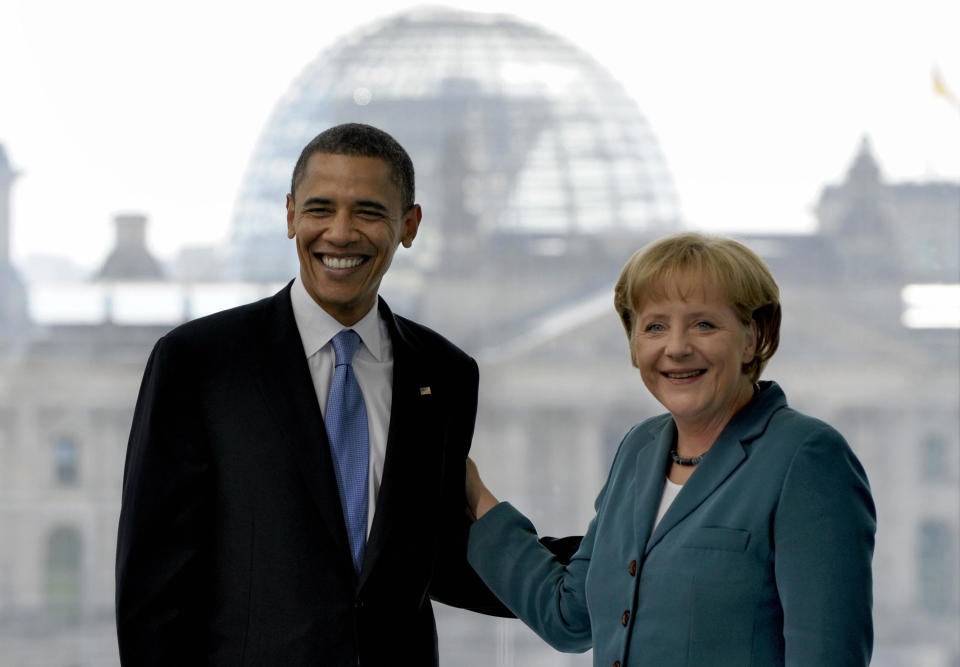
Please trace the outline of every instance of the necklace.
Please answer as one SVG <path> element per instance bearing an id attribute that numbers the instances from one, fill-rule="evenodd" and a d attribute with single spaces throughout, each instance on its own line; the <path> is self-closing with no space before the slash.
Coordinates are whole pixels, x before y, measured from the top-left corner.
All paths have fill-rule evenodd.
<path id="1" fill-rule="evenodd" d="M 682 466 L 692 467 L 698 465 L 702 460 L 706 453 L 707 452 L 695 457 L 686 458 L 679 455 L 676 443 L 671 446 L 670 452 L 670 456 L 673 462 Z M 760 387 L 758 383 L 753 383 L 751 401 L 760 393 Z"/>
<path id="2" fill-rule="evenodd" d="M 701 462 L 706 452 L 697 457 L 686 458 L 679 456 L 676 444 L 674 444 L 670 450 L 671 459 L 676 463 L 682 466 L 695 466 Z"/>

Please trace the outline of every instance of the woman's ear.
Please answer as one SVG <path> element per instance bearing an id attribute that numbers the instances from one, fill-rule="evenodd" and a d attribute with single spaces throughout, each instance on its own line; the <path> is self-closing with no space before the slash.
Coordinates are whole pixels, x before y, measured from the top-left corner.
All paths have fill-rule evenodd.
<path id="1" fill-rule="evenodd" d="M 746 364 L 750 363 L 755 358 L 758 345 L 758 329 L 756 321 L 752 319 L 747 329 L 747 332 L 743 363 Z"/>

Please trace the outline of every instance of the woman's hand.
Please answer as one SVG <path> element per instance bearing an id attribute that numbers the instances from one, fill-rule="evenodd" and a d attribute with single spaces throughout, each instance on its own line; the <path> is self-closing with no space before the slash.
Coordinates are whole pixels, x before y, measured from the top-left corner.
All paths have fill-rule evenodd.
<path id="1" fill-rule="evenodd" d="M 466 461 L 466 478 L 465 482 L 467 506 L 467 513 L 474 521 L 480 518 L 499 502 L 486 487 L 480 477 L 476 464 L 468 457 Z"/>

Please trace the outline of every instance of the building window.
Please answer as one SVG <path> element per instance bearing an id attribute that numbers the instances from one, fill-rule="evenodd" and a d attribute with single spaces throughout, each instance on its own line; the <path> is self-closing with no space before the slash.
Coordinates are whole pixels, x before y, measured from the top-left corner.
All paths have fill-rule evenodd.
<path id="1" fill-rule="evenodd" d="M 919 530 L 917 569 L 920 604 L 921 608 L 931 614 L 948 614 L 956 607 L 957 582 L 955 566 L 957 561 L 950 524 L 943 521 L 930 520 L 921 522 Z"/>
<path id="2" fill-rule="evenodd" d="M 57 484 L 61 486 L 74 486 L 78 483 L 79 477 L 78 470 L 79 448 L 77 443 L 72 437 L 63 437 L 56 439 L 54 451 L 55 479 Z"/>
<path id="3" fill-rule="evenodd" d="M 921 467 L 921 476 L 923 481 L 945 481 L 949 479 L 951 471 L 949 456 L 949 449 L 945 439 L 937 435 L 928 435 L 922 440 L 920 453 Z"/>
<path id="4" fill-rule="evenodd" d="M 81 596 L 81 538 L 78 530 L 67 527 L 58 527 L 51 532 L 48 538 L 45 568 L 45 586 L 44 595 L 47 612 L 52 616 L 63 617 L 74 617 L 79 613 Z"/>

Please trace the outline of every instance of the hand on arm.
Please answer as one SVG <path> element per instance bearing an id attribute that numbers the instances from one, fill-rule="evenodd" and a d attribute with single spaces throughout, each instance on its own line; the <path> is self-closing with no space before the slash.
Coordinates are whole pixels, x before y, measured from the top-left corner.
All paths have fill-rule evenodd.
<path id="1" fill-rule="evenodd" d="M 499 503 L 497 499 L 487 488 L 481 479 L 476 465 L 468 456 L 466 462 L 466 489 L 467 511 L 472 520 L 476 521 L 486 514 L 489 510 Z"/>

